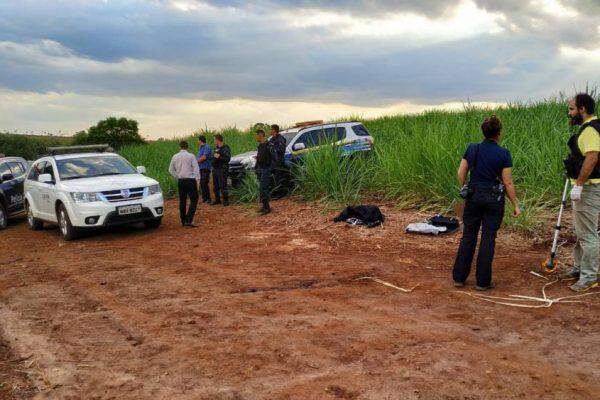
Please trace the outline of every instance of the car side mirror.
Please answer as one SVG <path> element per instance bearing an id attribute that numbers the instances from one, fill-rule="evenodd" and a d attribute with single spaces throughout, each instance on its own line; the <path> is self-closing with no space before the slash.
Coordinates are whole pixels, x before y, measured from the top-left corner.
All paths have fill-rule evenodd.
<path id="1" fill-rule="evenodd" d="M 1 176 L 0 182 L 3 182 L 13 180 L 14 178 L 13 174 L 10 173 L 6 173 Z"/>
<path id="2" fill-rule="evenodd" d="M 47 184 L 53 183 L 53 180 L 51 175 L 49 174 L 40 174 L 38 177 L 38 182 L 43 183 L 49 183 Z"/>
<path id="3" fill-rule="evenodd" d="M 298 151 L 306 149 L 306 147 L 304 143 L 295 143 L 292 148 L 294 151 Z"/>
<path id="4" fill-rule="evenodd" d="M 137 166 L 136 169 L 138 173 L 142 174 L 146 174 L 147 172 L 146 168 L 143 166 Z"/>

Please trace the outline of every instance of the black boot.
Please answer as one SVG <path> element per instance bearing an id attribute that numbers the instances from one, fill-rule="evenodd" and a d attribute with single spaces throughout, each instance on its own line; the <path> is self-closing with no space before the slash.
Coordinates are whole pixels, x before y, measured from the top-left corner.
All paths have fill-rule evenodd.
<path id="1" fill-rule="evenodd" d="M 223 196 L 223 206 L 229 206 L 229 199 L 228 195 L 224 195 L 226 196 Z"/>
<path id="2" fill-rule="evenodd" d="M 260 214 L 263 215 L 267 214 L 271 212 L 271 209 L 268 201 L 266 200 L 265 199 L 262 203 L 262 207 L 259 211 Z"/>

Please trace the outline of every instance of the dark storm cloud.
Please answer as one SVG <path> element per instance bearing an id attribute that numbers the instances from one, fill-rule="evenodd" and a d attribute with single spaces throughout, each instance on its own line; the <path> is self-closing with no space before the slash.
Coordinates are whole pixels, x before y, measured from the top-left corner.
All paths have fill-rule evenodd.
<path id="1" fill-rule="evenodd" d="M 339 36 L 340 24 L 294 27 L 280 13 L 310 9 L 345 13 L 363 18 L 386 18 L 386 14 L 410 11 L 441 20 L 449 16 L 459 1 L 256 1 L 211 1 L 208 9 L 203 2 L 195 2 L 201 9 L 177 9 L 173 0 L 137 1 L 55 1 L 49 2 L 8 0 L 0 3 L 0 88 L 24 91 L 47 92 L 52 91 L 119 96 L 198 97 L 220 99 L 239 97 L 269 100 L 319 100 L 361 105 L 383 104 L 406 100 L 431 102 L 468 99 L 502 101 L 549 90 L 548 82 L 558 82 L 568 72 L 557 59 L 561 44 L 596 48 L 599 9 L 594 2 L 565 0 L 563 4 L 586 11 L 576 18 L 553 16 L 522 0 L 475 0 L 480 7 L 506 16 L 501 23 L 506 32 L 494 35 L 484 34 L 458 41 L 414 44 L 412 37 Z M 185 0 L 183 6 L 193 4 L 192 0 Z"/>

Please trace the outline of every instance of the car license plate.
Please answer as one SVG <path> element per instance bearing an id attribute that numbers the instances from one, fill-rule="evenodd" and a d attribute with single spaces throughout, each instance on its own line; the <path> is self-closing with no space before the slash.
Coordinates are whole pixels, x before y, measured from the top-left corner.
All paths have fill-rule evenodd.
<path id="1" fill-rule="evenodd" d="M 118 215 L 123 216 L 121 215 L 126 215 L 140 213 L 142 212 L 142 208 L 141 204 L 137 204 L 133 205 L 130 205 L 118 207 L 117 208 Z"/>

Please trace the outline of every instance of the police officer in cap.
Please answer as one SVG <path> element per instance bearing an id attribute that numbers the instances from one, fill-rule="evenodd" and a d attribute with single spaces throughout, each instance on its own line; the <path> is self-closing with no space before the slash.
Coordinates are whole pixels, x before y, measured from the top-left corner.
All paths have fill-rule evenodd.
<path id="1" fill-rule="evenodd" d="M 569 112 L 570 124 L 580 126 L 577 133 L 569 139 L 570 157 L 564 161 L 572 186 L 570 197 L 572 201 L 574 230 L 577 237 L 577 241 L 574 251 L 574 262 L 573 267 L 563 273 L 561 277 L 579 279 L 570 288 L 577 292 L 584 292 L 598 285 L 599 252 L 598 220 L 600 213 L 600 165 L 599 161 L 600 143 L 600 120 L 594 116 L 596 104 L 594 98 L 586 93 L 580 93 L 569 101 Z"/>

